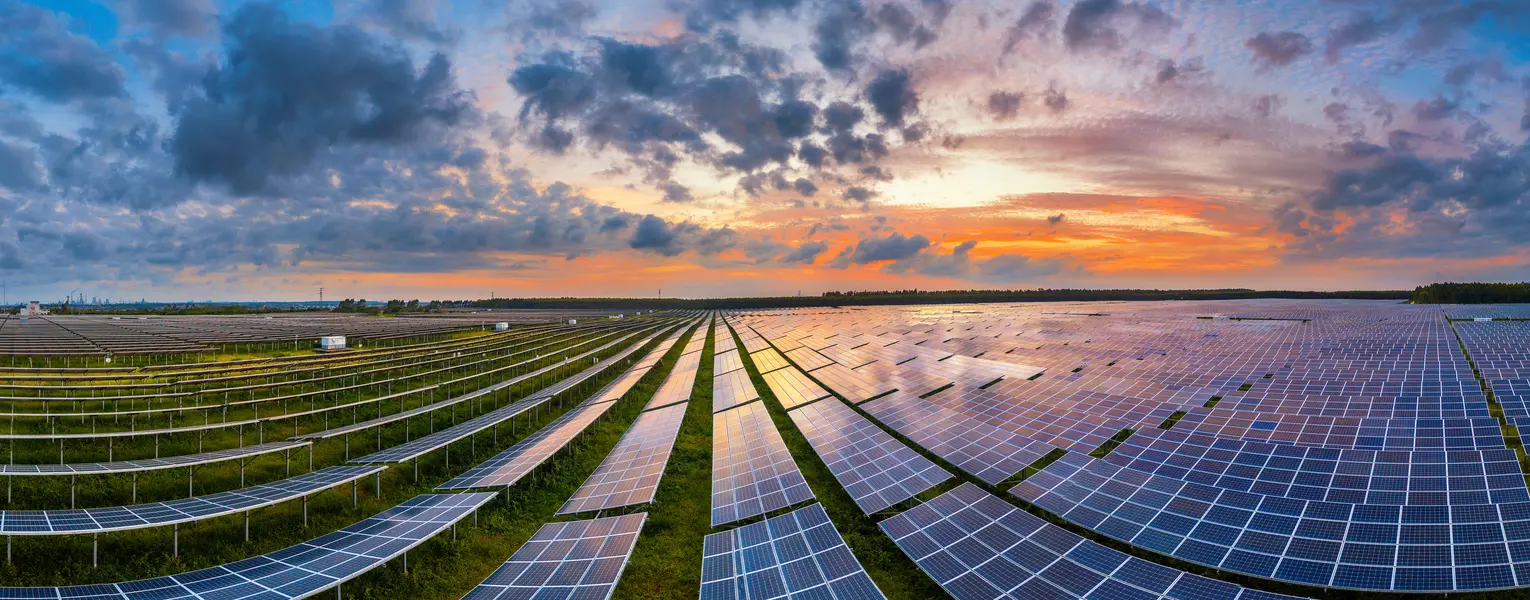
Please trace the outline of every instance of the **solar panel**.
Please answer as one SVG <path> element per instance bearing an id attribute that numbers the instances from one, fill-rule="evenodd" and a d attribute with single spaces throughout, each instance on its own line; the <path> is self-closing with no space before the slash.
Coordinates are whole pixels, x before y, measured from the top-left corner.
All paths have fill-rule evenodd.
<path id="1" fill-rule="evenodd" d="M 753 362 L 760 373 L 767 374 L 775 370 L 783 368 L 790 365 L 782 355 L 773 348 L 767 348 L 762 350 L 750 352 L 750 357 Z"/>
<path id="2" fill-rule="evenodd" d="M 814 370 L 835 363 L 826 357 L 813 350 L 803 347 L 798 348 L 785 352 L 785 356 L 805 371 L 811 372 Z"/>
<path id="3" fill-rule="evenodd" d="M 754 385 L 748 375 L 747 371 L 740 369 L 713 378 L 713 411 L 716 412 L 756 400 L 760 398 Z"/>
<path id="4" fill-rule="evenodd" d="M 832 398 L 791 411 L 789 415 L 845 490 L 865 513 L 872 514 L 903 501 L 950 478 L 949 473 L 901 443 L 837 399 Z"/>
<path id="5" fill-rule="evenodd" d="M 679 404 L 642 413 L 594 472 L 560 509 L 558 514 L 567 514 L 614 508 L 644 503 L 652 501 L 686 412 L 687 404 Z"/>
<path id="6" fill-rule="evenodd" d="M 421 495 L 356 524 L 276 552 L 202 570 L 133 582 L 45 588 L 0 588 L 0 600 L 30 600 L 40 598 L 141 600 L 147 598 L 179 598 L 203 600 L 266 600 L 274 598 L 304 598 L 347 581 L 388 562 L 452 526 L 495 497 L 494 493 Z"/>
<path id="7" fill-rule="evenodd" d="M 885 597 L 867 575 L 829 519 L 821 505 L 816 503 L 791 512 L 729 531 L 708 535 L 704 542 L 700 600 L 768 600 L 778 598 L 814 598 L 828 600 L 877 600 Z"/>
<path id="8" fill-rule="evenodd" d="M 714 376 L 728 373 L 743 368 L 743 364 L 739 353 L 735 350 L 731 350 L 726 352 L 718 354 L 714 354 Z"/>
<path id="9" fill-rule="evenodd" d="M 682 356 L 650 399 L 644 410 L 650 410 L 674 404 L 687 402 L 692 394 L 694 386 L 699 374 L 700 353 L 693 353 Z"/>
<path id="10" fill-rule="evenodd" d="M 788 410 L 831 396 L 829 392 L 807 377 L 801 370 L 794 367 L 790 366 L 765 374 L 763 379 L 774 395 Z"/>
<path id="11" fill-rule="evenodd" d="M 589 600 L 605 600 L 611 596 L 626 566 L 646 518 L 646 512 L 580 521 L 548 523 L 542 526 L 516 553 L 485 580 L 464 597 L 476 600 L 554 598 Z"/>
<path id="12" fill-rule="evenodd" d="M 539 430 L 470 470 L 439 486 L 436 490 L 462 490 L 513 485 L 546 461 L 586 429 L 613 406 L 615 402 L 599 402 L 575 407 Z"/>
<path id="13" fill-rule="evenodd" d="M 342 466 L 328 468 L 275 482 L 190 498 L 128 506 L 62 510 L 0 510 L 0 535 L 53 535 L 84 534 L 173 525 L 234 514 L 305 497 L 339 485 L 353 482 L 383 471 L 387 467 L 375 466 Z"/>
<path id="14" fill-rule="evenodd" d="M 811 499 L 813 495 L 770 417 L 763 403 L 755 402 L 714 414 L 713 446 L 712 526 L 717 526 L 773 511 Z"/>
<path id="15" fill-rule="evenodd" d="M 994 427 L 971 416 L 910 395 L 899 392 L 865 404 L 862 408 L 875 419 L 950 463 L 990 484 L 996 484 L 1021 471 L 1055 449 L 1049 444 Z"/>
<path id="16" fill-rule="evenodd" d="M 973 485 L 967 484 L 880 523 L 880 527 L 919 567 L 957 600 L 995 600 L 1003 598 L 1074 598 L 1144 600 L 1163 597 L 1185 600 L 1272 600 L 1292 597 L 1246 589 L 1231 583 L 1206 578 L 1130 556 L 1081 537 L 1019 509 Z"/>
<path id="17" fill-rule="evenodd" d="M 714 354 L 726 353 L 737 348 L 733 335 L 729 328 L 723 322 L 717 322 L 713 334 L 714 350 Z"/>
<path id="18" fill-rule="evenodd" d="M 866 375 L 836 363 L 812 371 L 812 376 L 839 395 L 852 403 L 857 404 L 898 389 L 894 382 L 876 380 Z"/>

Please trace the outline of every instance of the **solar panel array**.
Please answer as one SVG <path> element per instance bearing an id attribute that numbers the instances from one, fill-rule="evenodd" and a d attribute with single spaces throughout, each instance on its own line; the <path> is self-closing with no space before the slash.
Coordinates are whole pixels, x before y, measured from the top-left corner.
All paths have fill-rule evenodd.
<path id="1" fill-rule="evenodd" d="M 340 465 L 270 483 L 190 498 L 130 506 L 61 510 L 0 510 L 0 535 L 54 535 L 98 533 L 185 523 L 233 514 L 297 499 L 337 486 L 371 476 L 387 468 L 379 466 L 352 466 Z"/>
<path id="2" fill-rule="evenodd" d="M 713 431 L 712 526 L 722 525 L 788 507 L 814 497 L 762 402 L 754 402 L 714 414 Z"/>
<path id="3" fill-rule="evenodd" d="M 545 524 L 503 564 L 486 579 L 464 597 L 476 600 L 509 600 L 537 598 L 559 598 L 589 600 L 604 600 L 611 596 L 627 564 L 647 516 L 646 512 L 620 516 Z"/>
<path id="4" fill-rule="evenodd" d="M 901 443 L 837 399 L 830 398 L 789 412 L 791 418 L 845 490 L 865 513 L 872 514 L 899 503 L 950 478 L 949 473 Z"/>
<path id="5" fill-rule="evenodd" d="M 1125 600 L 1149 600 L 1168 597 L 1178 600 L 1284 600 L 1292 597 L 1250 589 L 1170 568 L 1116 551 L 1047 522 L 967 483 L 955 489 L 881 523 L 881 527 L 904 553 L 957 600 L 995 600 L 1003 598 L 1079 598 Z"/>
<path id="6" fill-rule="evenodd" d="M 713 382 L 713 411 L 716 412 L 751 402 L 760 398 L 758 393 L 747 372 L 743 368 L 720 375 L 714 375 Z"/>
<path id="7" fill-rule="evenodd" d="M 885 597 L 869 577 L 833 525 L 821 505 L 816 504 L 729 531 L 708 535 L 704 541 L 700 600 L 769 600 L 779 598 L 814 598 L 828 600 L 878 600 Z"/>
<path id="8" fill-rule="evenodd" d="M 421 495 L 356 524 L 276 552 L 223 565 L 176 575 L 126 583 L 40 588 L 0 588 L 0 600 L 33 600 L 41 598 L 110 600 L 139 600 L 147 598 L 206 600 L 259 600 L 308 597 L 354 578 L 389 561 L 443 531 L 494 498 L 494 493 Z"/>
<path id="9" fill-rule="evenodd" d="M 595 471 L 559 510 L 559 515 L 608 509 L 652 502 L 687 409 L 687 404 L 677 404 L 642 413 Z"/>
<path id="10" fill-rule="evenodd" d="M 852 403 L 872 420 L 991 485 L 1004 482 L 1058 448 L 1070 453 L 1015 488 L 1017 494 L 1070 521 L 1146 550 L 1235 572 L 1307 585 L 1386 591 L 1457 591 L 1530 586 L 1530 494 L 1515 452 L 1507 447 L 1501 425 L 1529 419 L 1530 327 L 1521 322 L 1453 322 L 1454 318 L 1518 316 L 1518 308 L 1408 306 L 1389 302 L 1260 300 L 1183 303 L 1087 303 L 754 311 L 729 315 L 733 328 L 764 340 L 746 348 L 758 365 L 770 345 L 783 356 L 765 381 L 813 442 L 805 416 L 811 409 L 856 412 L 835 400 L 807 400 L 820 387 Z M 1495 419 L 1487 404 L 1487 391 L 1500 400 L 1505 420 Z M 1470 361 L 1475 360 L 1487 383 L 1479 386 Z"/>

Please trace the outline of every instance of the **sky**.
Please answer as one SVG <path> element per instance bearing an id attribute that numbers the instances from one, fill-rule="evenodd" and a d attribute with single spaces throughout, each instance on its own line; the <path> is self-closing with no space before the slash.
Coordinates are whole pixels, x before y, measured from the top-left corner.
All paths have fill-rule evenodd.
<path id="1" fill-rule="evenodd" d="M 1530 4 L 1515 0 L 492 0 L 356 0 L 261 2 L 222 0 L 0 0 L 0 276 L 8 304 L 75 294 L 119 300 L 300 300 L 352 298 L 448 299 L 561 296 L 698 297 L 816 294 L 829 290 L 1087 288 L 1404 289 L 1437 280 L 1530 280 Z"/>

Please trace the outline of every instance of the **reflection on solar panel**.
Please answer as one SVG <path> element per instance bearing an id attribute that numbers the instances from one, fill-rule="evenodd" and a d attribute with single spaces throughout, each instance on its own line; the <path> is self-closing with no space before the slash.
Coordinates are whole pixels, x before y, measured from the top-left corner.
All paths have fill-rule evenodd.
<path id="1" fill-rule="evenodd" d="M 589 520 L 545 524 L 507 561 L 465 597 L 476 600 L 509 600 L 537 598 L 554 598 L 588 600 L 603 600 L 610 597 L 629 559 L 646 518 L 646 512 Z"/>
<path id="2" fill-rule="evenodd" d="M 458 522 L 495 497 L 494 493 L 421 495 L 366 520 L 318 538 L 273 553 L 215 567 L 172 576 L 122 583 L 50 588 L 0 588 L 0 600 L 16 600 L 44 598 L 79 598 L 129 600 L 180 598 L 202 600 L 265 600 L 277 598 L 305 598 L 354 578 L 397 557 Z"/>
<path id="3" fill-rule="evenodd" d="M 644 410 L 652 410 L 658 408 L 688 401 L 692 393 L 699 374 L 700 353 L 685 354 L 679 359 L 646 405 Z"/>
<path id="4" fill-rule="evenodd" d="M 379 466 L 336 466 L 275 482 L 197 497 L 138 505 L 72 510 L 0 511 L 0 535 L 49 535 L 97 533 L 184 523 L 233 514 L 297 499 L 370 476 L 387 468 Z"/>
<path id="5" fill-rule="evenodd" d="M 912 560 L 957 600 L 996 600 L 1002 598 L 1073 598 L 1147 600 L 1163 597 L 1185 600 L 1277 600 L 1293 598 L 1254 590 L 1188 573 L 1137 558 L 1090 541 L 1021 510 L 969 483 L 880 523 L 881 527 Z"/>
<path id="6" fill-rule="evenodd" d="M 513 485 L 547 460 L 571 441 L 613 406 L 615 402 L 601 402 L 575 407 L 539 430 L 488 460 L 436 488 L 438 490 L 462 490 Z"/>
<path id="7" fill-rule="evenodd" d="M 761 374 L 767 374 L 775 370 L 789 366 L 789 364 L 781 354 L 772 348 L 768 348 L 758 351 L 750 351 L 750 357 Z"/>
<path id="8" fill-rule="evenodd" d="M 816 369 L 833 364 L 834 362 L 814 351 L 805 347 L 801 347 L 790 351 L 785 351 L 785 356 L 805 371 L 811 372 Z"/>
<path id="9" fill-rule="evenodd" d="M 1019 472 L 1053 450 L 1053 446 L 981 422 L 969 415 L 945 408 L 912 395 L 899 392 L 865 404 L 862 408 L 880 422 L 961 469 L 990 484 L 996 484 Z"/>
<path id="10" fill-rule="evenodd" d="M 644 503 L 652 501 L 686 412 L 687 404 L 678 404 L 641 414 L 597 469 L 560 509 L 559 515 L 607 509 Z"/>
<path id="11" fill-rule="evenodd" d="M 765 374 L 763 379 L 774 395 L 788 410 L 830 396 L 829 392 L 810 379 L 797 368 L 790 366 Z"/>
<path id="12" fill-rule="evenodd" d="M 714 376 L 731 372 L 743 368 L 743 364 L 739 353 L 735 349 L 724 353 L 714 354 Z"/>
<path id="13" fill-rule="evenodd" d="M 812 376 L 851 403 L 857 404 L 898 389 L 896 384 L 889 381 L 878 381 L 864 374 L 839 364 L 832 364 L 812 371 Z"/>
<path id="14" fill-rule="evenodd" d="M 1519 539 L 1530 539 L 1530 502 L 1452 506 L 1388 505 L 1311 501 L 1192 483 L 1127 469 L 1073 452 L 1017 486 L 1012 492 L 1066 518 L 1141 547 L 1234 572 L 1318 585 L 1368 590 L 1443 591 L 1515 587 L 1515 558 L 1530 558 L 1511 551 Z M 1335 462 L 1319 463 L 1318 469 L 1331 469 Z"/>
<path id="15" fill-rule="evenodd" d="M 792 512 L 726 532 L 708 535 L 704 542 L 701 600 L 768 600 L 778 598 L 810 598 L 828 600 L 877 600 L 885 597 L 870 579 L 829 519 L 821 505 L 814 504 Z"/>
<path id="16" fill-rule="evenodd" d="M 737 348 L 733 335 L 727 326 L 719 320 L 716 324 L 713 335 L 714 349 L 714 354 L 724 353 Z"/>
<path id="17" fill-rule="evenodd" d="M 746 370 L 740 369 L 718 376 L 714 376 L 713 383 L 713 411 L 716 412 L 737 406 L 760 398 Z"/>
<path id="18" fill-rule="evenodd" d="M 773 423 L 763 403 L 754 402 L 715 414 L 713 432 L 712 525 L 717 526 L 787 507 L 814 497 Z"/>
<path id="19" fill-rule="evenodd" d="M 837 399 L 832 398 L 791 411 L 789 415 L 842 486 L 865 513 L 871 514 L 903 501 L 950 478 L 949 473 L 901 443 Z"/>

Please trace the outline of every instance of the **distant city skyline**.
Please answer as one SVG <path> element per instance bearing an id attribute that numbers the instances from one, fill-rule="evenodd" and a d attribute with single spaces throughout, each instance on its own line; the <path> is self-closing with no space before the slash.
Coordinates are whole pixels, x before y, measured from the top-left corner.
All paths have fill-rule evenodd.
<path id="1" fill-rule="evenodd" d="M 7 305 L 79 295 L 164 301 L 301 301 L 325 299 L 453 299 L 567 296 L 787 296 L 845 290 L 1072 287 L 1101 288 L 1407 289 L 1434 281 L 1530 280 L 1530 4 L 1481 0 L 1236 0 L 1027 0 L 1017 3 L 940 0 L 510 0 L 361 0 L 269 3 L 234 0 L 0 0 L 0 270 Z"/>

